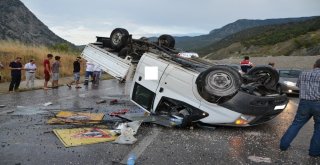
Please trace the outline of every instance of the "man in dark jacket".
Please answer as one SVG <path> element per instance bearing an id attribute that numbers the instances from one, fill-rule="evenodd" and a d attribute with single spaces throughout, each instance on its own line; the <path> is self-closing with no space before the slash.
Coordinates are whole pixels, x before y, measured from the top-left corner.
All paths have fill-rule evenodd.
<path id="1" fill-rule="evenodd" d="M 17 57 L 14 62 L 13 60 L 9 65 L 11 72 L 11 82 L 9 88 L 9 92 L 13 92 L 13 88 L 16 92 L 19 88 L 19 87 L 21 80 L 21 75 L 22 65 L 20 61 L 21 61 L 21 57 Z"/>
<path id="2" fill-rule="evenodd" d="M 320 157 L 320 59 L 318 59 L 314 65 L 314 69 L 310 71 L 302 72 L 299 77 L 296 84 L 300 89 L 300 100 L 297 112 L 293 122 L 286 132 L 283 136 L 280 142 L 280 149 L 283 151 L 287 150 L 290 146 L 291 143 L 298 133 L 301 128 L 309 121 L 309 119 L 313 117 L 314 121 L 314 130 L 310 145 L 309 152 L 309 156 Z"/>
<path id="3" fill-rule="evenodd" d="M 77 57 L 76 60 L 75 62 L 74 60 L 73 67 L 74 69 L 73 70 L 74 80 L 69 83 L 65 84 L 70 88 L 72 87 L 70 86 L 74 83 L 76 83 L 76 87 L 74 88 L 81 88 L 81 86 L 79 86 L 80 74 L 80 67 L 81 57 Z"/>

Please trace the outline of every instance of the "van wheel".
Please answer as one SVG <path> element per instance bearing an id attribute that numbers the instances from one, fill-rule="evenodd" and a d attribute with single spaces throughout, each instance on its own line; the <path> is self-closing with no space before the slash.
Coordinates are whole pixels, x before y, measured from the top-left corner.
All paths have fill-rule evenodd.
<path id="1" fill-rule="evenodd" d="M 196 81 L 197 85 L 198 91 L 203 98 L 210 102 L 212 102 L 213 101 L 209 98 L 216 97 L 222 97 L 231 96 L 237 93 L 240 87 L 241 87 L 242 81 L 241 75 L 234 69 L 230 67 L 226 66 L 213 66 L 199 75 Z"/>
<path id="2" fill-rule="evenodd" d="M 256 66 L 258 67 L 254 67 L 248 71 L 247 75 L 254 77 L 254 80 L 255 78 L 257 82 L 263 85 L 268 88 L 274 88 L 277 84 L 279 80 L 279 76 L 278 72 L 274 69 L 268 66 Z"/>
<path id="3" fill-rule="evenodd" d="M 175 45 L 175 40 L 171 35 L 163 34 L 165 35 L 161 35 L 158 39 L 158 44 L 159 46 L 163 46 L 173 49 Z"/>
<path id="4" fill-rule="evenodd" d="M 128 40 L 129 36 L 129 34 L 127 30 L 122 28 L 117 28 L 113 30 L 110 36 L 111 42 L 111 47 L 116 50 L 118 51 L 120 50 L 127 45 Z"/>

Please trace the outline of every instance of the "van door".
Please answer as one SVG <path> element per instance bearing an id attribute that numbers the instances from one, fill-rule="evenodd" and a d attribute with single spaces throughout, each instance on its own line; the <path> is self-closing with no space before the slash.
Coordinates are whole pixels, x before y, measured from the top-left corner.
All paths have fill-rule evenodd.
<path id="1" fill-rule="evenodd" d="M 144 109 L 151 112 L 153 103 L 155 96 L 155 94 L 162 76 L 168 65 L 168 64 L 169 63 L 162 59 L 158 58 L 155 54 L 149 53 L 145 53 L 141 58 L 138 64 L 134 78 L 133 84 L 133 88 L 130 97 L 132 101 Z M 148 75 L 145 74 L 148 73 L 148 67 L 150 70 L 150 66 L 152 69 L 156 68 L 155 73 L 153 74 L 155 74 L 157 78 L 152 80 L 148 79 Z"/>

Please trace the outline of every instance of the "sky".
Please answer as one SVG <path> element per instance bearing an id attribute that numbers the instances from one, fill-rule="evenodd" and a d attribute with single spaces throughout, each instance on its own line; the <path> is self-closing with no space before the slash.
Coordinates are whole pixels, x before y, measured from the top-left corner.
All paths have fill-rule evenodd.
<path id="1" fill-rule="evenodd" d="M 113 29 L 120 27 L 127 29 L 134 38 L 157 36 L 164 34 L 169 34 L 177 36 L 191 36 L 203 34 L 207 34 L 214 29 L 220 28 L 239 19 L 258 19 L 287 18 L 311 16 L 320 16 L 320 0 L 21 0 L 26 6 L 30 10 L 57 35 L 77 45 L 84 45 L 95 41 L 96 36 L 103 36 L 108 37 Z"/>

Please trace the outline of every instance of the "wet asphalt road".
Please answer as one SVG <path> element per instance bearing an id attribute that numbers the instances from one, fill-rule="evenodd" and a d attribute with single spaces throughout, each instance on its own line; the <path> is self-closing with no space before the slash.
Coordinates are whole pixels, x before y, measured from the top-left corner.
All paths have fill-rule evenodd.
<path id="1" fill-rule="evenodd" d="M 106 113 L 128 107 L 136 111 L 136 107 L 129 102 L 127 97 L 130 85 L 120 84 L 115 80 L 102 81 L 99 88 L 79 89 L 69 89 L 65 87 L 47 91 L 39 90 L 10 94 L 0 95 L 0 104 L 5 104 L 6 108 L 0 108 L 0 164 L 28 164 L 32 165 L 53 164 L 120 164 L 124 162 L 131 151 L 137 153 L 137 164 L 157 164 L 161 165 L 168 164 L 287 164 L 320 164 L 320 158 L 308 157 L 308 149 L 313 129 L 313 121 L 311 121 L 301 130 L 288 151 L 282 153 L 278 148 L 279 140 L 291 122 L 295 114 L 299 100 L 297 97 L 290 97 L 289 105 L 280 115 L 270 122 L 257 126 L 244 128 L 218 127 L 214 130 L 201 128 L 187 129 L 181 129 L 167 128 L 150 124 L 144 124 L 140 127 L 136 136 L 138 142 L 132 145 L 124 145 L 114 144 L 110 142 L 66 148 L 52 132 L 52 128 L 72 128 L 80 126 L 62 125 L 47 125 L 46 121 L 61 109 L 81 110 L 85 112 L 102 112 Z M 124 104 L 110 106 L 108 103 L 96 104 L 95 101 L 105 99 L 109 101 L 113 99 L 122 99 Z M 48 102 L 53 102 L 50 106 L 42 106 Z M 114 118 L 107 117 L 108 120 L 119 120 Z M 114 121 L 107 124 L 112 127 Z M 89 110 L 85 108 L 94 108 Z"/>

